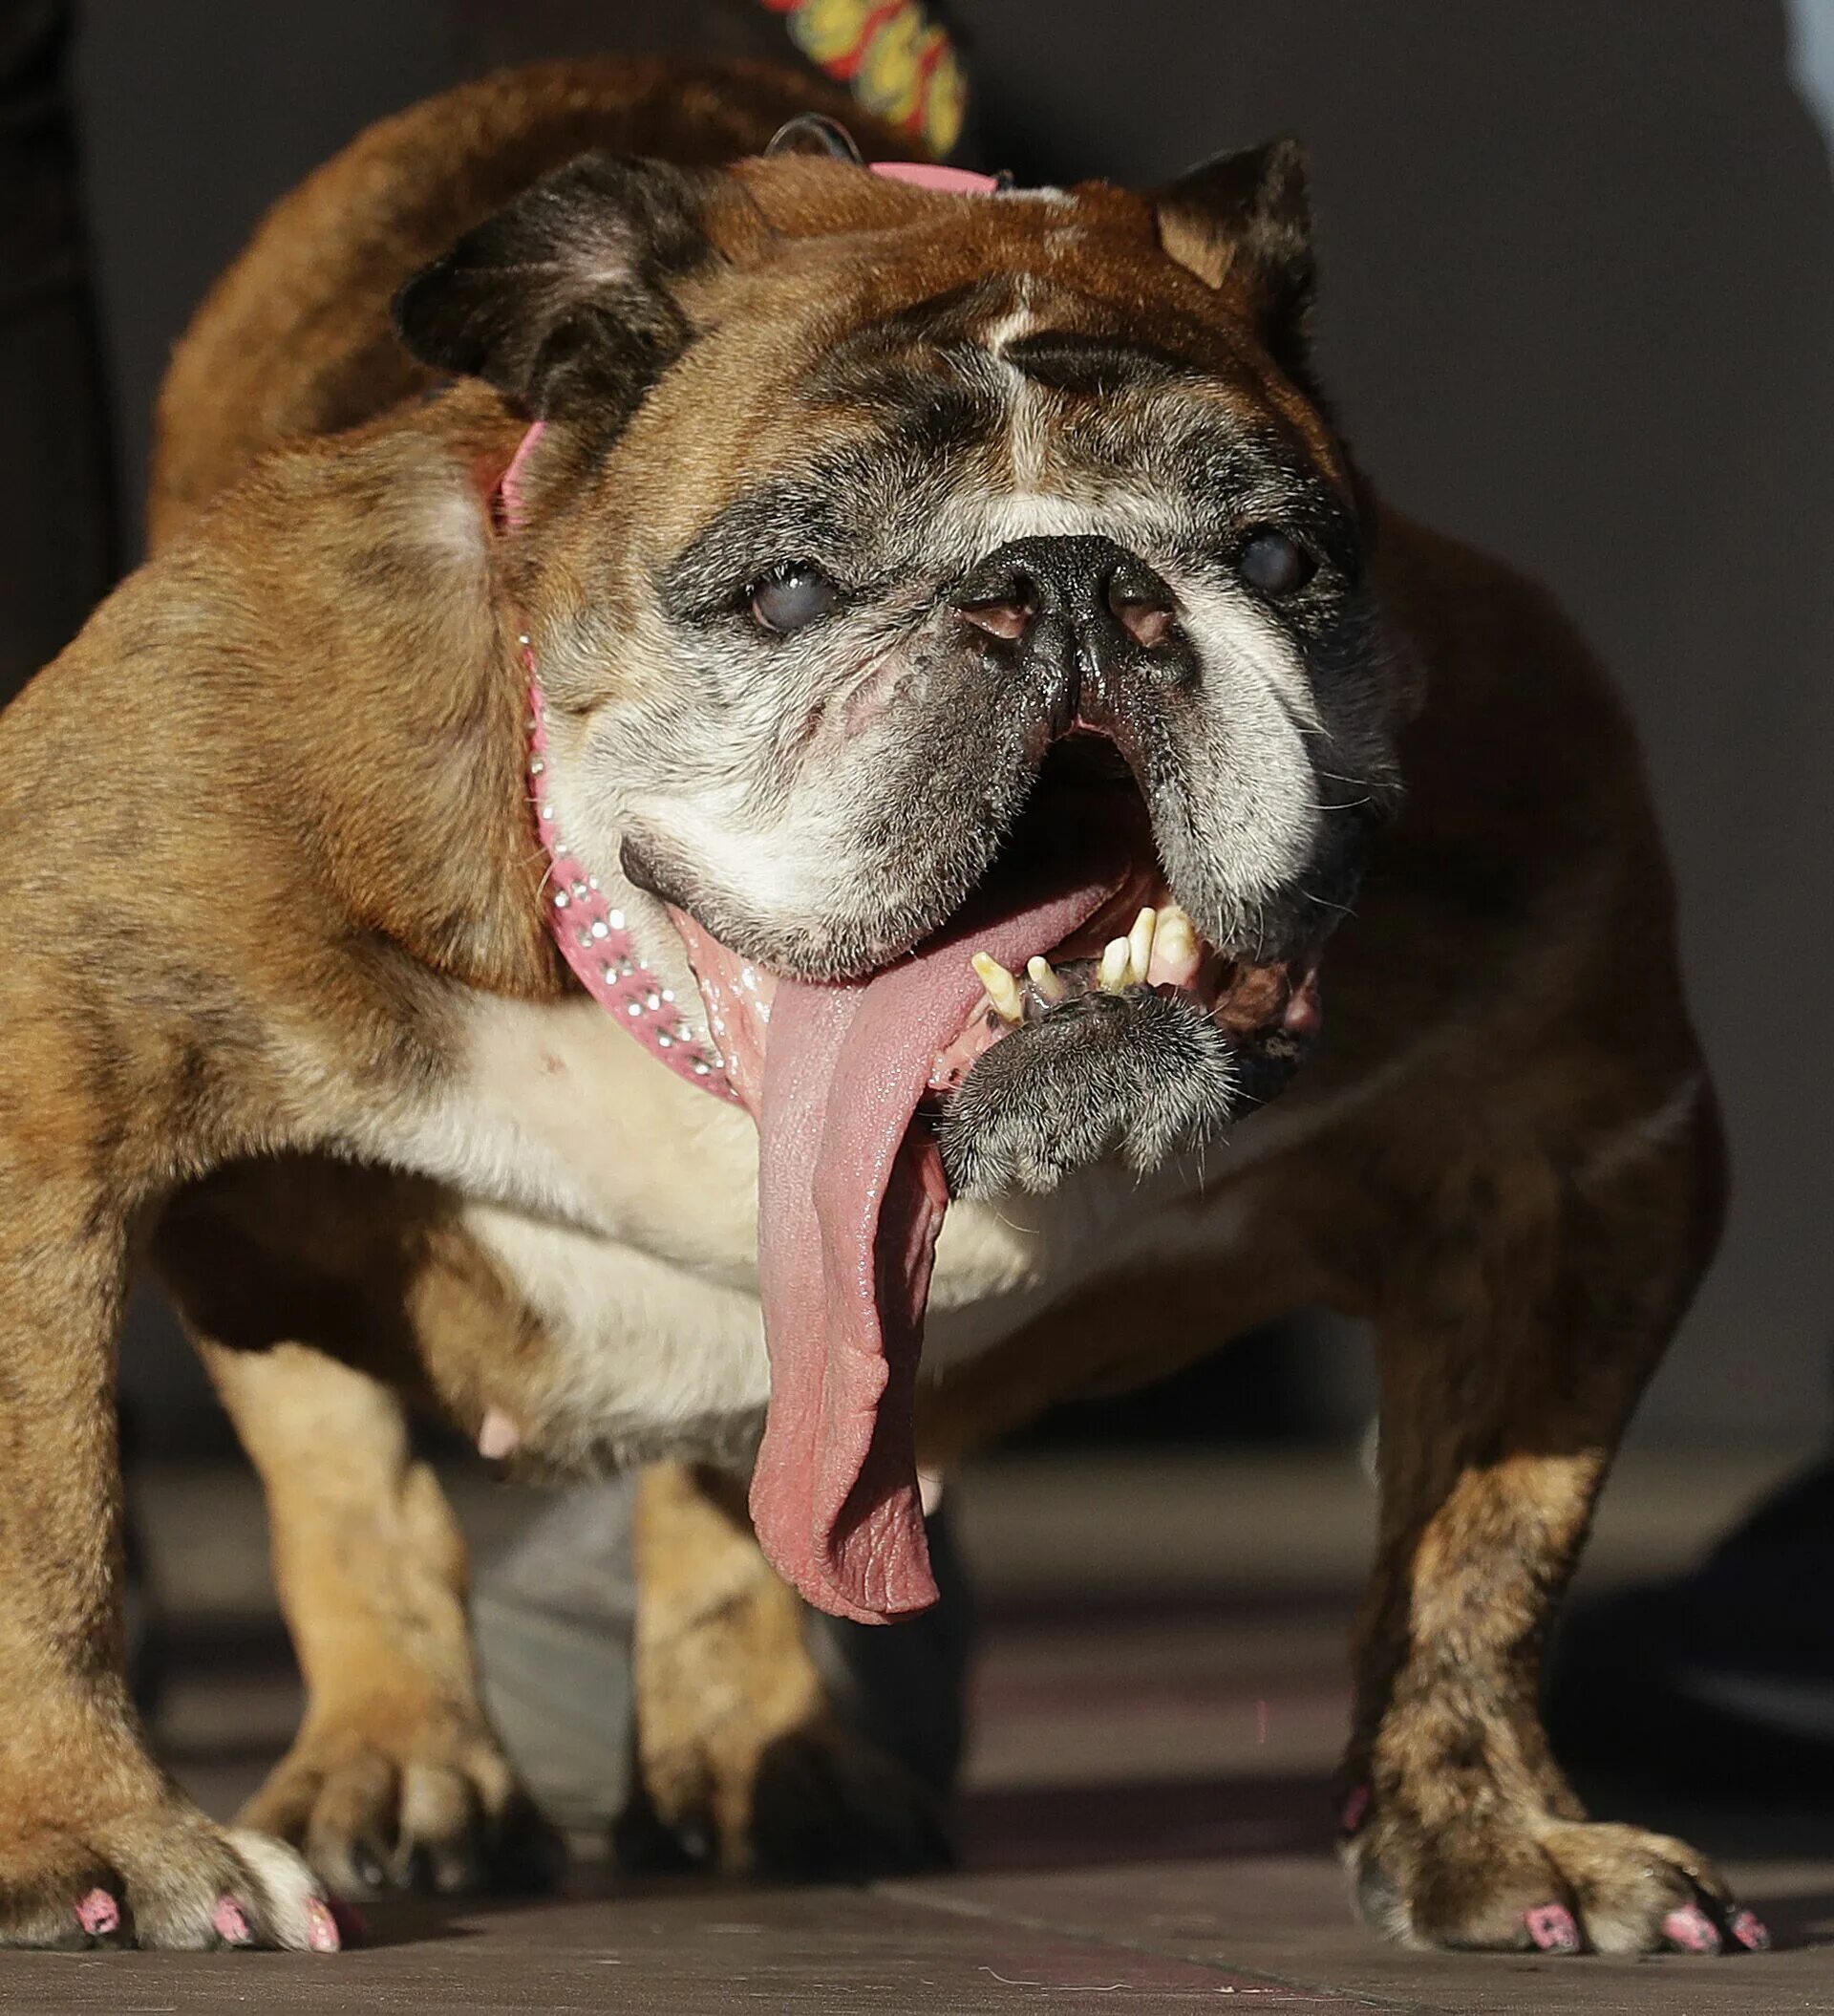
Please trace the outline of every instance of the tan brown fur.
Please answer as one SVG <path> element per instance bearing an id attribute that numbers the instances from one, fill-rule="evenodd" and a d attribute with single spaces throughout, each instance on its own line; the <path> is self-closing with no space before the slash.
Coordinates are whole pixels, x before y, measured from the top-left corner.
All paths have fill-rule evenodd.
<path id="1" fill-rule="evenodd" d="M 906 1768 L 866 1743 L 837 1711 L 808 1643 L 802 1604 L 766 1564 L 752 1533 L 741 1489 L 729 1477 L 674 1464 L 644 1471 L 639 1487 L 635 1555 L 640 1595 L 635 1647 L 638 1753 L 646 1815 L 674 1840 L 704 1843 L 711 1860 L 730 1873 L 830 1879 L 893 1872 L 940 1856 L 944 1835 L 933 1797 Z"/>
<path id="2" fill-rule="evenodd" d="M 655 149 L 693 161 L 752 150 L 819 94 L 798 81 L 609 64 L 489 80 L 379 126 L 277 208 L 182 345 L 161 405 L 155 560 L 0 721 L 0 937 L 26 955 L 0 971 L 0 1307 L 13 1460 L 0 1488 L 0 1674 L 19 1738 L 4 1762 L 0 1932 L 53 1939 L 72 1897 L 111 1871 L 149 1943 L 204 1938 L 213 1886 L 261 1898 L 264 1877 L 146 1761 L 120 1682 L 109 1352 L 131 1258 L 149 1250 L 191 1323 L 267 1485 L 283 1598 L 311 1692 L 301 1738 L 247 1816 L 306 1847 L 323 1874 L 470 1877 L 540 1841 L 476 1703 L 457 1535 L 429 1475 L 408 1459 L 395 1392 L 435 1398 L 474 1434 L 491 1405 L 539 1426 L 557 1416 L 565 1353 L 433 1180 L 354 1165 L 350 1145 L 458 1068 L 459 990 L 529 1004 L 562 1000 L 522 794 L 521 620 L 617 593 L 608 551 L 659 552 L 713 511 L 789 418 L 773 403 L 830 300 L 868 314 L 1009 267 L 1071 277 L 1082 297 L 1186 319 L 1234 394 L 1282 417 L 1348 491 L 1354 481 L 1318 412 L 1216 302 L 1241 276 L 1167 267 L 1148 204 L 1116 191 L 1089 197 L 1090 237 L 1057 247 L 1023 205 L 938 212 L 917 192 L 791 160 L 749 165 L 714 222 L 745 288 L 744 248 L 765 228 L 834 240 L 739 352 L 675 371 L 636 418 L 616 465 L 533 562 L 491 541 L 484 499 L 524 423 L 478 385 L 428 402 L 381 310 L 409 272 L 537 173 L 588 144 Z M 1069 1389 L 1142 1379 L 1288 1308 L 1325 1302 L 1376 1324 L 1384 1394 L 1382 1538 L 1364 1620 L 1349 1781 L 1375 1791 L 1349 1849 L 1376 1919 L 1421 1942 L 1520 1944 L 1524 1911 L 1565 1898 L 1603 1942 L 1640 1948 L 1687 1883 L 1722 1895 L 1694 1854 L 1584 1825 L 1539 1732 L 1539 1637 L 1631 1405 L 1715 1242 L 1720 1152 L 1710 1095 L 1678 990 L 1667 877 L 1628 727 L 1602 676 L 1546 598 L 1494 563 L 1386 516 L 1375 564 L 1405 661 L 1407 810 L 1330 959 L 1330 1042 L 1205 1196 L 1167 1205 L 1196 1226 L 1233 1213 L 1227 1251 L 1153 1267 L 1154 1335 L 1141 1335 L 1125 1271 L 924 1394 L 926 1453 L 950 1462 Z M 638 1738 L 650 1802 L 667 1828 L 706 1832 L 728 1868 L 928 1839 L 920 1794 L 840 1731 L 801 1637 L 800 1617 L 714 1477 L 672 1467 L 644 1484 Z M 897 225 L 901 261 L 863 278 L 843 234 Z M 260 1935 L 299 1944 L 302 1903 L 279 1878 Z M 590 457 L 562 433 L 537 484 L 579 487 Z M 105 928 L 71 928 L 72 881 L 108 891 Z M 696 1094 L 651 1088 L 664 1129 L 689 1126 Z"/>

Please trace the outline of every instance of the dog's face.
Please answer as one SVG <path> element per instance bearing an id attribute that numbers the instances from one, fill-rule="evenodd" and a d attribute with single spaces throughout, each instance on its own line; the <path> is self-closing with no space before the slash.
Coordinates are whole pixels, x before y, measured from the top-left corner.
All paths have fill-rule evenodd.
<path id="1" fill-rule="evenodd" d="M 987 1001 L 936 1055 L 933 1079 L 957 1190 L 1037 1185 L 1119 1145 L 1143 1165 L 1269 1087 L 1312 1027 L 1317 949 L 1354 890 L 1371 825 L 1392 795 L 1392 676 L 1363 578 L 1365 528 L 1345 460 L 1305 388 L 1300 328 L 1310 281 L 1299 163 L 1284 145 L 1208 169 L 1153 201 L 1114 191 L 937 197 L 832 162 L 778 159 L 710 176 L 598 161 L 577 164 L 463 244 L 403 296 L 402 326 L 423 356 L 490 377 L 551 425 L 527 476 L 531 527 L 516 563 L 547 695 L 572 846 L 664 900 L 685 921 L 704 988 L 717 954 L 772 975 L 853 981 L 885 970 L 976 915 L 1011 923 L 1073 883 L 1088 890 L 1072 930 L 985 968 Z"/>

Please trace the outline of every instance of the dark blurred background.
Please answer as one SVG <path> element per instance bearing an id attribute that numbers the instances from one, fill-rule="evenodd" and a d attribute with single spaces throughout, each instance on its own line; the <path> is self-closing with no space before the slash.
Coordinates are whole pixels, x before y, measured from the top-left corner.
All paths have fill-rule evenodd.
<path id="1" fill-rule="evenodd" d="M 962 0 L 954 11 L 973 62 L 983 156 L 1027 181 L 1152 180 L 1216 150 L 1292 128 L 1310 142 L 1322 237 L 1321 361 L 1363 461 L 1394 503 L 1508 557 L 1551 583 L 1617 672 L 1640 718 L 1680 881 L 1693 997 L 1725 1102 L 1738 1164 L 1726 1251 L 1644 1412 L 1645 1436 L 1803 1444 L 1826 1422 L 1834 1243 L 1825 1233 L 1834 1085 L 1817 1019 L 1832 994 L 1825 916 L 1834 852 L 1823 770 L 1834 738 L 1826 657 L 1834 628 L 1834 196 L 1823 141 L 1792 84 L 1789 22 L 1772 0 L 1666 0 L 1661 9 L 1507 0 L 1289 0 L 1275 9 L 1201 0 Z M 169 347 L 209 281 L 271 200 L 368 121 L 505 54 L 660 44 L 693 31 L 705 7 L 352 0 L 250 7 L 241 0 L 91 0 L 78 11 L 78 108 L 122 496 L 139 495 L 149 409 Z M 1234 1351 L 1172 1397 L 1099 1416 L 1104 1432 L 1341 1434 L 1360 1418 L 1366 1388 L 1357 1341 L 1329 1325 Z M 198 1418 L 197 1384 L 151 1319 L 129 1355 L 128 1383 L 149 1436 L 170 1442 Z"/>

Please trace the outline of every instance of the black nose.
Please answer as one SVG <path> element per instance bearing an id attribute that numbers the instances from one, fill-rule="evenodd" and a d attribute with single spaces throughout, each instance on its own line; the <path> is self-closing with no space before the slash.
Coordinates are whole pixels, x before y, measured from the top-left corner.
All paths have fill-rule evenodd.
<path id="1" fill-rule="evenodd" d="M 1170 589 L 1151 568 L 1112 540 L 1099 536 L 1042 536 L 1009 542 L 982 562 L 958 592 L 955 602 L 969 621 L 991 634 L 1009 639 L 1019 637 L 1038 616 L 1066 618 L 1079 629 L 1110 620 L 1120 623 L 1138 642 L 1150 646 L 1162 641 L 1171 629 L 1176 603 Z"/>
<path id="2" fill-rule="evenodd" d="M 974 629 L 1016 653 L 1020 664 L 1050 691 L 1051 710 L 1060 727 L 1078 718 L 1105 724 L 1122 708 L 1130 672 L 1142 669 L 1155 678 L 1190 676 L 1195 663 L 1177 618 L 1177 597 L 1157 571 L 1106 536 L 1084 535 L 1026 537 L 1001 546 L 975 568 L 953 598 L 962 616 Z"/>

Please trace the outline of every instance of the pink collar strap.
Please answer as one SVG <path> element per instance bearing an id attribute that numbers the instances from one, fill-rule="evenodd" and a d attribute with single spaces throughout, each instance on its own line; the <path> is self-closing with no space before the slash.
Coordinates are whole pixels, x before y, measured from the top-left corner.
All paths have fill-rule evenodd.
<path id="1" fill-rule="evenodd" d="M 691 1083 L 731 1101 L 737 1098 L 718 1058 L 690 1035 L 672 991 L 638 959 L 624 910 L 610 904 L 594 874 L 575 856 L 558 826 L 549 788 L 545 703 L 527 634 L 521 638 L 529 679 L 528 768 L 537 829 L 549 865 L 544 887 L 547 924 L 559 951 L 586 992 L 661 1062 Z"/>
<path id="2" fill-rule="evenodd" d="M 871 173 L 939 193 L 984 195 L 992 193 L 1000 187 L 999 179 L 969 170 L 927 162 L 883 162 L 872 164 Z"/>
<path id="3" fill-rule="evenodd" d="M 527 770 L 537 830 L 549 866 L 543 889 L 547 926 L 564 959 L 587 993 L 662 1062 L 690 1083 L 732 1102 L 738 1099 L 719 1058 L 692 1036 L 672 991 L 639 960 L 624 911 L 610 903 L 595 876 L 574 854 L 559 827 L 551 789 L 551 761 L 546 731 L 546 706 L 530 634 L 519 634 L 529 688 Z M 996 179 L 934 163 L 875 163 L 873 173 L 940 193 L 987 195 L 997 188 Z M 521 485 L 526 461 L 546 429 L 539 420 L 529 427 L 499 483 L 494 503 L 497 520 L 505 532 L 520 532 L 526 519 Z"/>
<path id="4" fill-rule="evenodd" d="M 610 902 L 593 872 L 574 853 L 560 827 L 553 794 L 545 702 L 531 635 L 523 631 L 518 638 L 528 681 L 527 774 L 537 831 L 548 864 L 543 889 L 546 923 L 559 952 L 582 986 L 614 1019 L 681 1078 L 728 1100 L 737 1099 L 718 1057 L 691 1036 L 672 991 L 639 959 L 625 911 Z M 493 503 L 495 519 L 504 532 L 519 532 L 526 522 L 522 484 L 526 461 L 546 429 L 539 420 L 528 429 L 498 485 Z"/>

